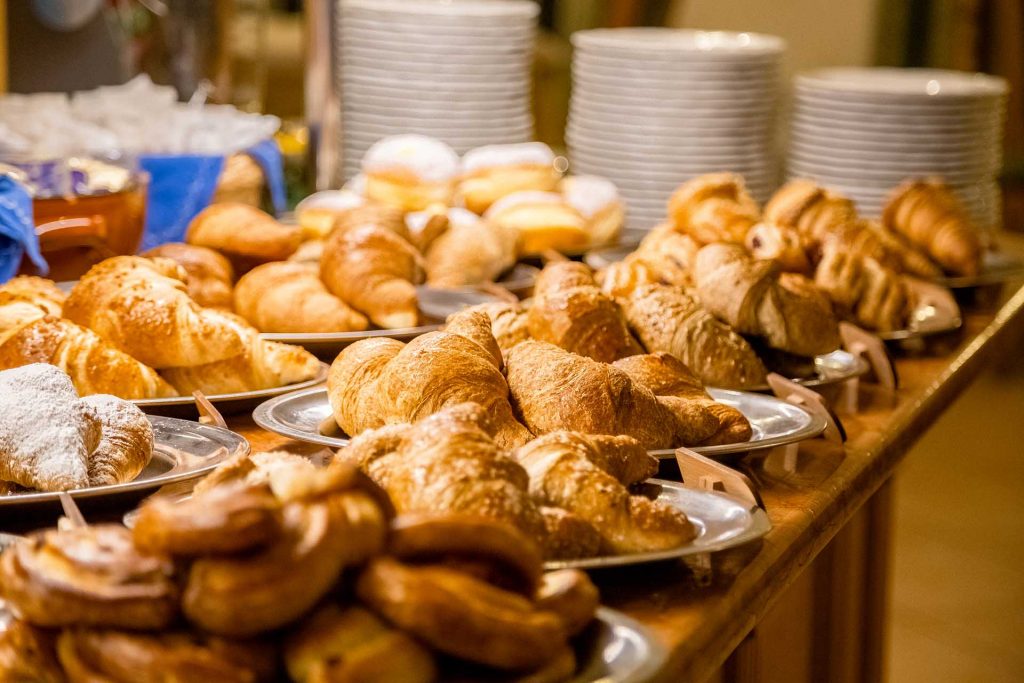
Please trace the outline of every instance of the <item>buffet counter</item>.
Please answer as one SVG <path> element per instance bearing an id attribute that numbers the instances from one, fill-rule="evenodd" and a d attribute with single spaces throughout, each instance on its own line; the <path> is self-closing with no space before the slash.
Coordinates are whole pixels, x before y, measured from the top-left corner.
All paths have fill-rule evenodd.
<path id="1" fill-rule="evenodd" d="M 799 673 L 811 680 L 878 680 L 882 668 L 890 521 L 890 477 L 912 445 L 955 400 L 986 365 L 1008 355 L 1024 330 L 1024 285 L 1014 281 L 983 312 L 966 305 L 960 334 L 930 341 L 927 354 L 898 356 L 895 363 L 900 385 L 895 393 L 865 382 L 860 383 L 857 412 L 838 411 L 850 437 L 843 446 L 823 439 L 802 442 L 797 451 L 782 448 L 735 463 L 756 485 L 774 527 L 762 541 L 682 565 L 671 563 L 594 574 L 605 604 L 621 610 L 652 628 L 670 654 L 661 681 L 703 681 L 718 675 L 724 680 L 761 680 L 760 672 Z M 320 449 L 260 430 L 248 416 L 228 419 L 229 427 L 248 438 L 255 452 L 281 448 L 308 453 Z M 792 619 L 777 619 L 785 628 L 758 628 L 780 600 L 793 602 L 793 612 L 807 623 L 795 624 Z M 1024 254 L 1024 239 L 1010 234 L 1001 240 L 1008 251 Z"/>

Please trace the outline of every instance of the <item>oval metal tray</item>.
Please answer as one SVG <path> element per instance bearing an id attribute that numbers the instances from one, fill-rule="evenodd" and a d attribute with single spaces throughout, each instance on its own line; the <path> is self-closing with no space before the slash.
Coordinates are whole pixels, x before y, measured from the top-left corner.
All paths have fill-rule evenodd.
<path id="1" fill-rule="evenodd" d="M 799 407 L 771 396 L 753 393 L 709 388 L 709 393 L 717 400 L 740 410 L 751 422 L 753 435 L 750 441 L 722 445 L 698 447 L 691 449 L 706 456 L 721 456 L 765 449 L 809 439 L 821 434 L 826 426 L 825 420 Z M 344 436 L 325 436 L 319 432 L 319 427 L 332 413 L 325 387 L 318 387 L 274 398 L 258 406 L 253 415 L 255 422 L 264 429 L 297 440 L 337 448 L 347 445 L 349 439 Z M 661 458 L 674 458 L 674 449 L 650 450 L 652 455 Z"/>
<path id="2" fill-rule="evenodd" d="M 545 568 L 549 570 L 566 568 L 595 569 L 622 567 L 677 559 L 693 555 L 720 551 L 739 546 L 764 536 L 773 527 L 763 508 L 752 506 L 726 494 L 689 488 L 678 482 L 650 478 L 639 490 L 653 499 L 683 511 L 697 529 L 698 535 L 694 540 L 677 548 L 660 551 L 545 562 Z"/>
<path id="3" fill-rule="evenodd" d="M 149 416 L 154 432 L 154 449 L 152 459 L 136 479 L 124 483 L 73 490 L 68 492 L 76 501 L 87 501 L 106 498 L 127 497 L 139 497 L 169 484 L 199 478 L 229 458 L 249 452 L 250 446 L 244 437 L 226 429 L 163 416 Z M 42 505 L 60 505 L 58 492 L 29 492 L 0 495 L 0 508 L 10 507 L 17 508 Z"/>

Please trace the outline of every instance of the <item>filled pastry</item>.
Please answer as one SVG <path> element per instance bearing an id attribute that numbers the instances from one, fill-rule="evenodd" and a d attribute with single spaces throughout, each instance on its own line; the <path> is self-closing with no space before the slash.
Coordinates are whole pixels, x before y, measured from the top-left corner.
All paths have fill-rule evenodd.
<path id="1" fill-rule="evenodd" d="M 465 207 L 474 213 L 483 214 L 490 206 L 503 197 L 520 191 L 533 191 L 550 192 L 555 190 L 561 175 L 555 167 L 555 154 L 546 144 L 538 142 L 490 145 L 469 150 L 462 158 L 458 195 Z"/>
<path id="2" fill-rule="evenodd" d="M 614 183 L 605 178 L 591 175 L 572 175 L 561 179 L 560 190 L 566 202 L 577 210 L 586 220 L 585 230 L 588 234 L 590 246 L 613 244 L 617 239 L 625 221 L 625 206 Z"/>
<path id="3" fill-rule="evenodd" d="M 406 211 L 421 211 L 435 204 L 450 205 L 459 171 L 460 159 L 453 149 L 442 141 L 422 135 L 409 134 L 388 137 L 378 141 L 364 155 L 361 165 L 366 187 L 361 193 L 370 200 Z"/>
<path id="4" fill-rule="evenodd" d="M 554 192 L 525 191 L 508 195 L 497 201 L 485 212 L 484 218 L 503 228 L 515 230 L 520 236 L 522 254 L 535 255 L 550 249 L 558 251 L 567 250 L 578 250 L 586 247 L 589 242 L 586 219 L 580 211 L 568 203 L 562 195 Z"/>

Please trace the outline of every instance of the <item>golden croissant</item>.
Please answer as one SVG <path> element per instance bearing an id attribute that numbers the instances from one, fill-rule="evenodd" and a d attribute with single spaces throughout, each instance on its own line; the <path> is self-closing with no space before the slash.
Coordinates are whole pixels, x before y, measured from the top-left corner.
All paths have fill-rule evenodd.
<path id="1" fill-rule="evenodd" d="M 328 393 L 335 418 L 342 429 L 353 436 L 365 430 L 391 424 L 416 421 L 451 405 L 466 402 L 478 403 L 492 413 L 496 426 L 496 441 L 504 447 L 514 447 L 531 438 L 529 431 L 515 419 L 509 400 L 509 388 L 500 369 L 500 353 L 490 331 L 490 321 L 481 311 L 460 313 L 465 318 L 458 326 L 462 332 L 439 331 L 423 335 L 406 344 L 395 340 L 380 338 L 362 340 L 344 349 L 332 364 L 328 379 Z M 480 338 L 486 345 L 474 341 L 472 337 Z"/>
<path id="2" fill-rule="evenodd" d="M 682 184 L 671 196 L 668 206 L 668 214 L 676 230 L 690 236 L 699 243 L 706 244 L 717 242 L 742 243 L 749 229 L 759 220 L 760 214 L 757 204 L 749 194 L 741 176 L 730 173 L 712 173 L 693 178 Z"/>
<path id="3" fill-rule="evenodd" d="M 223 255 L 213 249 L 201 246 L 182 243 L 167 243 L 151 249 L 140 255 L 147 257 L 161 257 L 171 259 L 180 265 L 187 273 L 186 285 L 189 296 L 201 306 L 228 309 L 232 309 L 232 291 L 234 279 L 234 271 L 230 261 Z"/>
<path id="4" fill-rule="evenodd" d="M 243 352 L 244 345 L 236 330 L 214 310 L 202 308 L 187 295 L 183 271 L 175 262 L 161 258 L 150 259 L 132 256 L 118 256 L 106 260 L 92 267 L 73 288 L 64 306 L 64 315 L 73 322 L 89 328 L 118 348 L 151 367 L 160 368 L 196 366 L 236 356 Z"/>
<path id="5" fill-rule="evenodd" d="M 225 394 L 274 388 L 311 380 L 320 372 L 321 365 L 317 358 L 301 347 L 262 339 L 257 330 L 233 314 L 209 312 L 213 315 L 219 315 L 223 324 L 231 328 L 244 344 L 242 352 L 230 358 L 196 366 L 164 368 L 162 376 L 184 396 L 198 390 L 206 394 Z"/>
<path id="6" fill-rule="evenodd" d="M 365 224 L 357 227 L 335 229 L 327 239 L 320 263 L 320 274 L 329 291 L 366 316 L 376 325 L 390 329 L 416 326 L 419 318 L 415 284 L 421 282 L 424 274 L 421 257 L 414 247 L 391 230 L 371 224 Z"/>
<path id="7" fill-rule="evenodd" d="M 330 292 L 320 279 L 318 265 L 283 261 L 259 265 L 239 279 L 234 294 L 235 311 L 262 332 L 293 333 L 341 332 L 366 329 L 369 320 Z"/>

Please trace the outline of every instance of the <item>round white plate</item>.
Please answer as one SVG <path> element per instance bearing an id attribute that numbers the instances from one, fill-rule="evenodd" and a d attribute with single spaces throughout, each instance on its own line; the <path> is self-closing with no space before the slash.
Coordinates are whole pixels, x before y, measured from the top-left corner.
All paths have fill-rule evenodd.
<path id="1" fill-rule="evenodd" d="M 919 100 L 930 99 L 996 97 L 1006 95 L 1007 85 L 1005 79 L 984 74 L 936 69 L 919 69 L 876 67 L 835 67 L 816 70 L 796 76 L 798 87 L 821 92 L 855 93 L 860 98 Z"/>
<path id="2" fill-rule="evenodd" d="M 571 40 L 574 47 L 584 50 L 646 54 L 655 58 L 682 53 L 711 60 L 718 59 L 730 60 L 749 55 L 779 55 L 786 50 L 785 40 L 775 36 L 745 32 L 709 31 L 652 27 L 597 29 L 573 33 Z"/>

